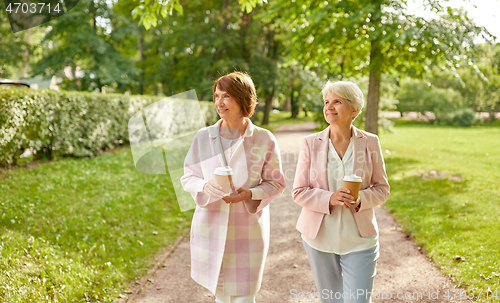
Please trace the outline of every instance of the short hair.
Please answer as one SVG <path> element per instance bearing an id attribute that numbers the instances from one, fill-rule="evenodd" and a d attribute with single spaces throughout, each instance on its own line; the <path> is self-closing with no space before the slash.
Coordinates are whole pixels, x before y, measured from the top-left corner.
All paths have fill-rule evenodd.
<path id="1" fill-rule="evenodd" d="M 334 94 L 343 99 L 344 99 L 353 110 L 359 110 L 358 114 L 353 118 L 355 119 L 361 112 L 364 105 L 364 97 L 363 93 L 357 84 L 350 81 L 334 81 L 328 80 L 324 86 L 322 90 L 323 98 L 328 94 Z"/>
<path id="2" fill-rule="evenodd" d="M 257 102 L 257 98 L 256 91 L 254 84 L 250 76 L 243 72 L 233 72 L 217 79 L 213 86 L 214 101 L 216 88 L 226 92 L 237 101 L 241 108 L 243 116 L 249 118 L 253 116 Z"/>

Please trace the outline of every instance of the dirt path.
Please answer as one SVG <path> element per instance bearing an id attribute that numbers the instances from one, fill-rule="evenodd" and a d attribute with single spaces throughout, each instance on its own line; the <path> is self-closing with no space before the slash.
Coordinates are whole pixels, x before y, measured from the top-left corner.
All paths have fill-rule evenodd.
<path id="1" fill-rule="evenodd" d="M 271 220 L 271 237 L 270 248 L 266 264 L 262 288 L 257 295 L 256 301 L 268 303 L 297 302 L 319 302 L 318 296 L 308 261 L 298 231 L 294 228 L 301 208 L 291 200 L 291 191 L 297 158 L 302 138 L 311 133 L 315 126 L 314 122 L 298 125 L 288 125 L 279 129 L 275 134 L 280 146 L 287 185 L 284 194 L 270 204 Z M 455 293 L 453 284 L 449 278 L 443 275 L 435 265 L 424 255 L 420 251 L 412 239 L 400 230 L 399 226 L 385 208 L 379 207 L 375 209 L 380 231 L 380 258 L 378 262 L 374 290 L 374 302 L 469 302 L 465 300 L 448 300 L 444 296 L 447 289 L 452 298 Z M 133 286 L 134 293 L 123 296 L 121 302 L 160 303 L 214 302 L 214 296 L 207 290 L 195 283 L 190 277 L 190 264 L 189 235 L 157 257 L 158 263 L 148 276 L 142 278 L 142 284 Z"/>

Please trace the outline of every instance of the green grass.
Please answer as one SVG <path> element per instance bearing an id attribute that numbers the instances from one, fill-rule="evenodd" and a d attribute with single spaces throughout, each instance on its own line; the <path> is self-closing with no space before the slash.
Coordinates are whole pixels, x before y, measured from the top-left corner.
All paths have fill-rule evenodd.
<path id="1" fill-rule="evenodd" d="M 307 122 L 313 122 L 314 120 L 313 112 L 308 112 L 308 116 L 306 118 L 304 111 L 300 110 L 297 118 L 293 119 L 291 117 L 291 112 L 281 111 L 278 113 L 270 113 L 269 125 L 262 125 L 261 123 L 263 115 L 263 112 L 259 112 L 255 115 L 257 116 L 255 124 L 259 126 L 267 129 L 273 131 L 277 129 L 280 125 L 285 124 L 299 124 Z"/>
<path id="2" fill-rule="evenodd" d="M 136 171 L 129 147 L 89 159 L 65 159 L 36 165 L 32 168 L 19 168 L 0 172 L 0 272 L 0 302 L 112 302 L 120 293 L 128 288 L 127 283 L 146 273 L 152 257 L 167 245 L 174 242 L 190 224 L 192 212 L 180 213 L 168 175 L 145 175 Z"/>
<path id="3" fill-rule="evenodd" d="M 480 302 L 500 302 L 500 219 L 500 127 L 477 127 L 469 128 L 447 127 L 435 127 L 424 125 L 404 124 L 395 126 L 396 133 L 382 133 L 380 136 L 391 187 L 391 196 L 385 205 L 403 225 L 406 231 L 411 232 L 416 241 L 428 251 L 428 255 L 438 264 L 445 273 L 451 276 L 456 285 L 471 290 L 475 288 L 484 290 Z M 424 179 L 421 176 L 432 170 L 446 173 L 456 177 Z M 486 300 L 485 292 L 488 288 L 493 292 Z M 454 260 L 454 256 L 459 256 L 464 259 Z M 476 289 L 475 296 L 479 295 L 480 291 Z M 497 298 L 492 298 L 496 291 Z"/>

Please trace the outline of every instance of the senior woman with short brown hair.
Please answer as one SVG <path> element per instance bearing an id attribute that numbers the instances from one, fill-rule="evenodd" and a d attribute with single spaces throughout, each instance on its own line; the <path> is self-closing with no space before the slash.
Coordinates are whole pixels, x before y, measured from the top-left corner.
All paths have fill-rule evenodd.
<path id="1" fill-rule="evenodd" d="M 379 140 L 376 135 L 360 130 L 351 124 L 363 108 L 363 94 L 355 83 L 344 81 L 334 82 L 328 81 L 322 91 L 324 103 L 323 114 L 330 126 L 322 132 L 308 136 L 302 142 L 292 193 L 294 201 L 303 207 L 296 228 L 301 232 L 304 247 L 308 256 L 316 285 L 322 302 L 370 302 L 376 268 L 376 261 L 379 255 L 378 230 L 373 208 L 386 201 L 389 196 L 389 186 Z M 356 175 L 362 179 L 361 187 L 358 198 L 354 200 L 349 189 L 343 187 L 343 177 Z"/>
<path id="2" fill-rule="evenodd" d="M 196 203 L 196 208 L 191 227 L 191 277 L 198 283 L 214 293 L 216 302 L 247 303 L 255 302 L 255 296 L 261 285 L 265 261 L 269 245 L 269 203 L 283 192 L 285 185 L 278 144 L 272 133 L 254 125 L 249 118 L 253 115 L 256 103 L 256 92 L 251 78 L 246 74 L 239 72 L 233 72 L 218 79 L 213 86 L 214 104 L 221 119 L 215 125 L 202 129 L 196 135 L 184 163 L 184 174 L 181 180 L 184 189 L 191 193 Z M 233 170 L 232 180 L 237 190 L 230 196 L 225 196 L 222 186 L 215 181 L 214 170 L 218 168 L 228 166 Z"/>

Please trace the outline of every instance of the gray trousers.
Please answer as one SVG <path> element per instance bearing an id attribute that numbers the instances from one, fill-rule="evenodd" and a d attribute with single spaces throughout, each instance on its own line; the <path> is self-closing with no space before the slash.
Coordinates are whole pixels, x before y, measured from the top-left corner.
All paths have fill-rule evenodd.
<path id="1" fill-rule="evenodd" d="M 354 252 L 344 255 L 339 255 L 332 253 L 327 253 L 316 250 L 303 241 L 304 247 L 308 256 L 318 293 L 322 303 L 370 303 L 376 269 L 376 262 L 379 256 L 379 246 L 356 252 Z"/>

